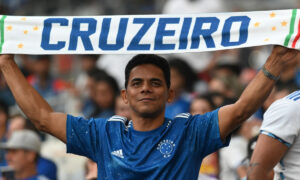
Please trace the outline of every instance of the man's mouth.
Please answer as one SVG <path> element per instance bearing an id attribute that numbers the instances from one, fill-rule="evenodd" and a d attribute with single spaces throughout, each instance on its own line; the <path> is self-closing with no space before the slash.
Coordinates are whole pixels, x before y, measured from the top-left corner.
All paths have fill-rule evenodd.
<path id="1" fill-rule="evenodd" d="M 143 98 L 138 101 L 147 102 L 154 101 L 154 98 Z"/>

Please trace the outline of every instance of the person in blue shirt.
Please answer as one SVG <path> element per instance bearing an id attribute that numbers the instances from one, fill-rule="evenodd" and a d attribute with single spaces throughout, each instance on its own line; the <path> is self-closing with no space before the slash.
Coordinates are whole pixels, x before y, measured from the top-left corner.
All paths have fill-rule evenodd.
<path id="1" fill-rule="evenodd" d="M 0 147 L 6 150 L 7 152 L 5 156 L 8 165 L 13 169 L 14 175 L 16 180 L 47 180 L 50 179 L 43 175 L 38 173 L 37 166 L 39 160 L 38 156 L 40 151 L 41 143 L 39 136 L 34 132 L 30 130 L 20 130 L 12 133 L 7 142 L 0 145 Z M 4 179 L 9 180 L 5 177 L 1 177 Z"/>
<path id="2" fill-rule="evenodd" d="M 244 91 L 238 101 L 233 104 L 225 106 L 203 115 L 191 115 L 187 113 L 181 114 L 172 119 L 168 119 L 164 117 L 166 102 L 171 102 L 174 96 L 174 91 L 170 88 L 170 70 L 167 62 L 164 58 L 154 55 L 138 55 L 132 58 L 127 65 L 125 71 L 125 89 L 121 91 L 124 102 L 130 104 L 131 122 L 120 116 L 114 116 L 108 119 L 93 119 L 87 120 L 81 117 L 75 117 L 62 113 L 54 112 L 47 102 L 30 86 L 13 60 L 13 55 L 0 55 L 0 68 L 19 106 L 39 130 L 49 133 L 66 143 L 67 147 L 67 152 L 85 156 L 98 163 L 98 179 L 197 179 L 201 161 L 204 157 L 229 143 L 230 133 L 258 109 L 271 91 L 277 78 L 285 65 L 295 62 L 297 50 L 276 46 L 273 50 L 264 67 Z"/>

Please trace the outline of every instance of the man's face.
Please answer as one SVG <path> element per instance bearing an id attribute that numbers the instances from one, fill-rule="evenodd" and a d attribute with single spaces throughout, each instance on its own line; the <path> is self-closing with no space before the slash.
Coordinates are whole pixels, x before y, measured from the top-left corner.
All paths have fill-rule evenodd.
<path id="1" fill-rule="evenodd" d="M 32 152 L 20 149 L 9 149 L 6 154 L 6 158 L 8 165 L 14 168 L 15 172 L 18 173 L 22 172 L 29 164 L 34 163 L 34 152 Z"/>
<path id="2" fill-rule="evenodd" d="M 165 111 L 165 105 L 167 101 L 171 101 L 170 91 L 167 87 L 163 72 L 162 70 L 154 65 L 147 64 L 137 66 L 132 69 L 129 77 L 127 89 L 122 91 L 122 96 L 126 104 L 129 103 L 131 110 L 132 115 L 135 115 L 139 117 L 148 118 L 154 118 L 156 117 Z"/>
<path id="3" fill-rule="evenodd" d="M 102 82 L 97 82 L 95 88 L 96 88 L 95 91 L 96 91 L 94 100 L 99 107 L 104 108 L 110 108 L 114 102 L 114 96 L 115 96 L 112 88 L 107 82 L 101 81 Z"/>

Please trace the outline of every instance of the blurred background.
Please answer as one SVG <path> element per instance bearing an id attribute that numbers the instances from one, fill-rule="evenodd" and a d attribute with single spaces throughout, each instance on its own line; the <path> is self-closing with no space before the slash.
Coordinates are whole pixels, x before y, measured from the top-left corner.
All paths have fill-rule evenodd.
<path id="1" fill-rule="evenodd" d="M 120 91 L 124 86 L 124 69 L 128 61 L 133 55 L 87 55 L 16 55 L 15 59 L 27 79 L 32 85 L 51 105 L 57 111 L 87 118 L 96 117 L 106 118 L 116 114 L 124 116 L 130 119 L 129 106 L 123 103 L 119 95 Z M 171 68 L 171 85 L 175 90 L 176 96 L 175 101 L 167 105 L 166 116 L 171 118 L 182 112 L 189 112 L 193 114 L 202 114 L 224 105 L 235 102 L 244 88 L 261 68 L 273 48 L 269 46 L 257 47 L 210 52 L 174 54 L 162 55 L 169 61 Z M 34 0 L 0 0 L 0 14 L 13 15 L 40 16 L 44 15 L 49 16 L 114 15 L 137 14 L 180 14 L 270 10 L 300 8 L 300 0 L 148 0 Z M 41 139 L 41 149 L 35 154 L 50 161 L 47 165 L 35 162 L 37 172 L 51 179 L 72 180 L 92 179 L 97 175 L 94 163 L 84 158 L 66 153 L 65 145 L 55 138 L 35 130 L 31 123 L 22 113 L 17 105 L 1 74 L 0 75 L 0 141 L 5 142 L 9 140 L 14 132 L 26 129 L 36 132 Z M 247 162 L 251 154 L 251 144 L 258 133 L 263 114 L 273 101 L 286 95 L 300 87 L 300 59 L 298 65 L 285 69 L 271 94 L 262 107 L 238 129 L 234 132 L 230 146 L 208 156 L 204 161 L 199 173 L 199 179 L 208 179 L 235 180 L 244 177 L 246 172 Z M 8 162 L 7 151 L 0 149 L 0 167 L 17 166 Z M 16 164 L 23 159 L 16 159 Z M 14 167 L 17 172 L 21 169 Z"/>

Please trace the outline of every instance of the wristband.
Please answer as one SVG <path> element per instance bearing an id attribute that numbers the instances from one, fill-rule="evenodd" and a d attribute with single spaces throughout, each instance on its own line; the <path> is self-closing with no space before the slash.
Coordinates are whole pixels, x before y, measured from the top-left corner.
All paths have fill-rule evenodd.
<path id="1" fill-rule="evenodd" d="M 262 71 L 266 77 L 272 80 L 276 81 L 281 77 L 279 76 L 275 76 L 272 74 L 263 66 Z"/>

